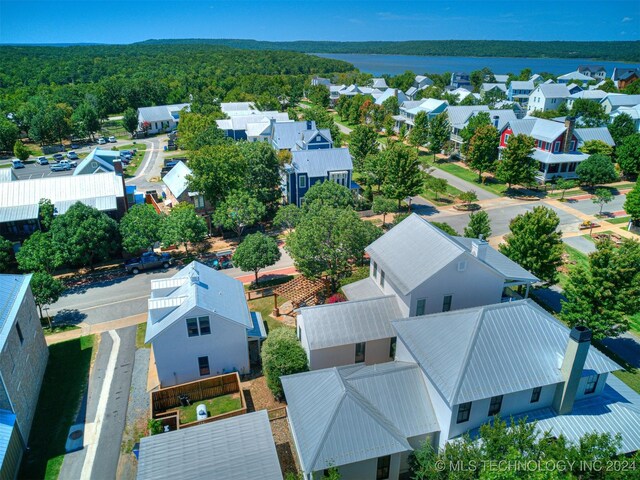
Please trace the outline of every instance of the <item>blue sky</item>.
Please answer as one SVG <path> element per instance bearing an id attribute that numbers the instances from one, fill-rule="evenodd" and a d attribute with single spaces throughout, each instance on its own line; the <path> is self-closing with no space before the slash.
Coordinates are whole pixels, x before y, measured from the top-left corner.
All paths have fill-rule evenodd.
<path id="1" fill-rule="evenodd" d="M 0 43 L 129 43 L 152 38 L 248 38 L 262 40 L 338 40 L 483 39 L 546 40 L 640 40 L 640 0 L 560 0 L 512 1 L 472 0 L 445 1 L 421 0 L 346 0 L 342 1 L 272 0 L 202 0 L 198 1 L 184 0 L 49 0 L 41 1 L 19 0 L 0 0 Z"/>

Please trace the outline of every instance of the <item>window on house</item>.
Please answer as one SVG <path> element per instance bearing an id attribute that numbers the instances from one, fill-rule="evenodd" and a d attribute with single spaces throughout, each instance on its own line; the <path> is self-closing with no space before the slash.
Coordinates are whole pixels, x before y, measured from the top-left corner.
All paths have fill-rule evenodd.
<path id="1" fill-rule="evenodd" d="M 416 316 L 420 316 L 425 314 L 426 306 L 426 298 L 421 298 L 423 299 L 418 299 L 416 305 Z"/>
<path id="2" fill-rule="evenodd" d="M 24 341 L 24 337 L 20 326 L 19 323 L 16 322 L 16 329 L 19 339 L 19 340 L 22 345 Z"/>
<path id="3" fill-rule="evenodd" d="M 200 335 L 207 335 L 211 333 L 209 317 L 204 316 L 206 317 L 200 317 L 198 318 L 200 331 Z"/>
<path id="4" fill-rule="evenodd" d="M 377 469 L 376 480 L 385 480 L 389 478 L 390 464 L 390 455 L 382 457 L 377 458 Z"/>
<path id="5" fill-rule="evenodd" d="M 189 318 L 186 320 L 188 335 L 190 337 L 198 336 L 199 334 L 198 323 L 196 318 Z"/>
<path id="6" fill-rule="evenodd" d="M 509 139 L 511 135 L 510 134 L 506 134 L 504 138 L 504 143 L 507 144 Z"/>
<path id="7" fill-rule="evenodd" d="M 355 363 L 361 363 L 365 361 L 365 353 L 366 343 L 364 342 L 360 342 L 355 344 Z"/>
<path id="8" fill-rule="evenodd" d="M 203 357 L 198 357 L 198 364 L 199 368 L 200 376 L 205 376 L 210 374 L 209 361 L 208 356 L 201 356 Z"/>
<path id="9" fill-rule="evenodd" d="M 559 169 L 559 164 L 549 164 L 547 172 L 550 173 L 557 173 Z"/>
<path id="10" fill-rule="evenodd" d="M 306 177 L 303 175 L 302 174 L 299 178 L 299 188 L 306 188 Z"/>
<path id="11" fill-rule="evenodd" d="M 502 404 L 503 397 L 504 396 L 500 395 L 499 396 L 495 396 L 491 398 L 488 414 L 488 416 L 492 416 L 497 414 L 500 412 Z"/>
<path id="12" fill-rule="evenodd" d="M 374 260 L 373 265 L 373 277 L 376 278 L 377 278 L 378 265 Z"/>
<path id="13" fill-rule="evenodd" d="M 322 137 L 321 136 L 317 136 L 316 139 L 317 143 L 318 142 L 322 141 Z"/>
<path id="14" fill-rule="evenodd" d="M 395 358 L 397 341 L 397 337 L 392 337 L 390 340 L 390 344 L 389 357 L 391 358 Z"/>
<path id="15" fill-rule="evenodd" d="M 575 151 L 576 144 L 575 140 L 572 140 L 570 144 L 570 151 Z"/>
<path id="16" fill-rule="evenodd" d="M 561 143 L 560 141 L 556 141 L 554 144 L 554 153 L 555 153 L 559 152 Z"/>
<path id="17" fill-rule="evenodd" d="M 530 401 L 530 403 L 535 403 L 539 401 L 541 393 L 541 387 L 537 387 L 533 389 Z"/>
<path id="18" fill-rule="evenodd" d="M 457 424 L 466 422 L 469 420 L 472 402 L 468 402 L 459 405 L 456 422 Z"/>
<path id="19" fill-rule="evenodd" d="M 204 203 L 204 196 L 202 195 L 198 195 L 194 197 L 194 204 L 195 208 L 204 208 L 205 204 Z"/>
<path id="20" fill-rule="evenodd" d="M 587 382 L 587 384 L 584 393 L 587 394 L 591 394 L 595 392 L 597 384 L 599 379 L 599 375 L 595 375 L 588 377 Z"/>
<path id="21" fill-rule="evenodd" d="M 443 305 L 442 310 L 443 312 L 447 312 L 451 310 L 452 299 L 452 295 L 445 295 L 443 299 Z"/>
<path id="22" fill-rule="evenodd" d="M 385 283 L 385 274 L 384 270 L 380 270 L 380 286 L 383 287 L 384 287 Z"/>

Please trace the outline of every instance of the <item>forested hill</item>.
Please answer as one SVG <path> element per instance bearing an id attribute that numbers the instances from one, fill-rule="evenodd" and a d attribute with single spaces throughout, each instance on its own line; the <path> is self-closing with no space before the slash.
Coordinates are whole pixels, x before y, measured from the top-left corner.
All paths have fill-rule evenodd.
<path id="1" fill-rule="evenodd" d="M 152 45 L 165 44 L 209 44 L 249 50 L 285 50 L 309 53 L 335 53 L 384 54 L 439 56 L 513 57 L 552 58 L 588 58 L 602 60 L 636 62 L 640 61 L 640 41 L 597 42 L 553 41 L 538 42 L 533 41 L 461 40 L 376 41 L 357 42 L 305 41 L 275 42 L 237 39 L 188 39 L 162 40 L 154 39 L 139 43 Z"/>

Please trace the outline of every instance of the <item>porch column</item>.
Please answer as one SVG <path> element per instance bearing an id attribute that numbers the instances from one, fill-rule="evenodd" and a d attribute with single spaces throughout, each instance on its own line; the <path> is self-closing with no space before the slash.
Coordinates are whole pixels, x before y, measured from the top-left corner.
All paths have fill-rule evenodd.
<path id="1" fill-rule="evenodd" d="M 527 284 L 525 295 L 525 299 L 528 298 L 530 288 L 530 284 Z"/>

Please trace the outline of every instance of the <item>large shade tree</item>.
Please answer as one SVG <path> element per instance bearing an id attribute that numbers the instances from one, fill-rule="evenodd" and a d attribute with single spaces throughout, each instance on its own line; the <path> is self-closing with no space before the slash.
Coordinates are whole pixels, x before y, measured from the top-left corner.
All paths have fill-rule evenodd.
<path id="1" fill-rule="evenodd" d="M 498 157 L 499 137 L 497 129 L 492 125 L 482 125 L 476 129 L 474 136 L 470 139 L 467 155 L 467 160 L 470 166 L 478 172 L 478 181 L 482 183 L 483 179 L 482 174 L 485 172 L 490 172 L 494 171 Z"/>
<path id="2" fill-rule="evenodd" d="M 496 176 L 501 180 L 506 183 L 509 189 L 515 184 L 527 185 L 534 182 L 537 169 L 537 162 L 533 159 L 532 155 L 534 151 L 534 139 L 527 135 L 519 134 L 510 137 L 507 146 L 502 153 L 501 159 L 498 163 L 497 167 Z"/>
<path id="3" fill-rule="evenodd" d="M 204 219 L 196 213 L 193 205 L 189 203 L 180 203 L 172 209 L 170 213 L 163 221 L 160 231 L 161 240 L 164 245 L 183 245 L 188 253 L 189 244 L 199 243 L 205 240 L 207 232 L 207 225 Z"/>
<path id="4" fill-rule="evenodd" d="M 238 190 L 230 193 L 226 199 L 218 205 L 213 216 L 212 220 L 214 224 L 225 229 L 234 231 L 239 240 L 245 227 L 254 225 L 260 221 L 264 216 L 266 212 L 265 206 L 246 191 Z"/>
<path id="5" fill-rule="evenodd" d="M 255 279 L 255 284 L 257 287 L 259 280 L 258 275 L 259 271 L 266 267 L 273 265 L 280 259 L 281 254 L 276 241 L 273 238 L 259 232 L 253 234 L 247 235 L 234 252 L 233 259 L 234 264 L 244 271 L 250 271 L 254 273 Z"/>
<path id="6" fill-rule="evenodd" d="M 144 250 L 152 248 L 156 242 L 160 241 L 160 234 L 161 224 L 163 217 L 157 213 L 154 207 L 149 204 L 141 204 L 132 206 L 121 220 L 119 227 L 122 238 L 122 245 L 124 250 L 131 254 L 136 254 Z"/>
<path id="7" fill-rule="evenodd" d="M 417 153 L 412 149 L 400 143 L 395 143 L 383 152 L 386 165 L 386 174 L 382 189 L 386 197 L 394 199 L 398 202 L 399 207 L 403 199 L 414 196 L 420 193 L 424 186 L 425 176 L 420 164 Z"/>

